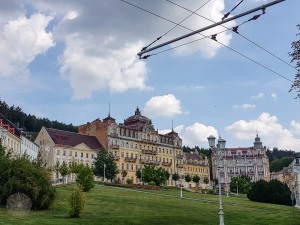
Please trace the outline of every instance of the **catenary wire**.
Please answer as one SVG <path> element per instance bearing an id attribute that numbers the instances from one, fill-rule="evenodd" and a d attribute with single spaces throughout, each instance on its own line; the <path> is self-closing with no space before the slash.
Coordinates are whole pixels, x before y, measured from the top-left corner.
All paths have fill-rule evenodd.
<path id="1" fill-rule="evenodd" d="M 155 40 L 145 47 L 142 48 L 142 51 L 146 50 L 149 47 L 157 41 L 159 40 L 173 30 L 179 25 L 183 23 L 186 20 L 196 13 L 196 12 L 202 8 L 212 0 L 209 0 L 203 4 L 195 10 L 196 11 L 191 12 L 191 14 L 186 17 L 177 24 L 174 25 L 176 26 L 174 26 L 162 35 Z"/>
<path id="2" fill-rule="evenodd" d="M 277 56 L 276 55 L 265 48 L 251 40 L 245 36 L 241 34 L 238 32 L 233 32 L 235 33 L 246 40 L 253 44 L 262 50 L 266 52 L 285 64 L 294 69 L 297 70 L 296 67 L 295 67 L 289 63 Z M 170 0 L 164 0 L 174 5 L 187 11 L 192 13 L 192 11 Z M 193 13 L 196 15 L 213 23 L 217 23 L 216 22 L 204 16 L 197 13 Z M 229 31 L 229 28 L 223 25 L 220 25 L 223 27 L 228 29 Z"/>
<path id="3" fill-rule="evenodd" d="M 276 75 L 281 77 L 293 83 L 293 81 L 286 77 L 269 68 L 245 55 L 222 43 L 216 40 L 215 38 L 216 37 L 212 38 L 216 35 L 212 35 L 211 38 L 212 39 L 216 41 L 218 43 L 232 51 L 245 58 L 268 70 Z M 178 26 L 182 27 L 191 31 L 195 31 L 187 27 L 181 25 L 162 16 L 156 14 L 150 11 L 136 5 L 128 2 L 124 0 L 119 0 L 130 5 L 134 7 L 158 17 L 174 24 L 178 24 Z M 157 54 L 147 55 L 143 57 L 142 58 L 142 59 L 146 59 L 151 56 L 153 55 L 157 55 L 158 53 Z M 199 34 L 205 37 L 197 40 L 201 40 L 208 37 L 200 33 Z M 227 27 L 225 31 L 229 29 Z M 167 50 L 163 51 L 160 53 L 167 51 Z M 243 24 L 248 21 L 245 21 Z M 185 45 L 185 44 L 181 45 L 181 46 Z M 224 32 L 223 30 L 221 33 Z M 174 46 L 172 49 L 175 48 Z M 168 1 L 170 0 L 166 0 Z M 195 42 L 194 40 L 193 42 Z M 189 43 L 185 43 L 187 44 Z M 180 47 L 179 45 L 178 47 Z M 170 48 L 169 50 L 171 50 Z"/>

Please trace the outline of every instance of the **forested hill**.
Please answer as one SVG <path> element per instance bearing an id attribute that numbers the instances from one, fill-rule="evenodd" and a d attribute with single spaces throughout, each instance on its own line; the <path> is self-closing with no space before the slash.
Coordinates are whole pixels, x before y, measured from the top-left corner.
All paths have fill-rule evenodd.
<path id="1" fill-rule="evenodd" d="M 0 117 L 3 116 L 11 122 L 15 124 L 18 124 L 20 128 L 21 128 L 25 131 L 32 133 L 35 137 L 34 133 L 35 133 L 39 132 L 42 127 L 44 126 L 48 128 L 52 128 L 62 130 L 68 131 L 77 132 L 77 127 L 70 124 L 69 125 L 56 121 L 50 121 L 49 119 L 45 118 L 39 118 L 34 115 L 24 113 L 20 107 L 12 106 L 8 106 L 6 102 L 0 100 Z"/>

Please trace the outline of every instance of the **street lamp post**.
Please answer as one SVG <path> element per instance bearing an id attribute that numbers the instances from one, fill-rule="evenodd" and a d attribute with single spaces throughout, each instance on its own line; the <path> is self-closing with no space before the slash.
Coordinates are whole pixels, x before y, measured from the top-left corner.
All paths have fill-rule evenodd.
<path id="1" fill-rule="evenodd" d="M 142 168 L 140 169 L 141 175 L 141 185 L 142 183 Z"/>
<path id="2" fill-rule="evenodd" d="M 209 147 L 213 150 L 218 150 L 217 153 L 217 158 L 216 173 L 218 177 L 218 181 L 219 197 L 219 225 L 225 225 L 224 222 L 224 214 L 222 204 L 221 183 L 221 179 L 219 167 L 219 161 L 221 158 L 222 157 L 221 152 L 220 150 L 224 150 L 226 141 L 223 139 L 219 138 L 217 146 L 217 149 L 216 149 L 215 144 L 215 139 L 217 139 L 213 136 L 211 135 L 206 139 L 208 139 L 209 145 Z"/>
<path id="3" fill-rule="evenodd" d="M 106 164 L 104 162 L 104 183 L 105 181 L 105 174 Z"/>
<path id="4" fill-rule="evenodd" d="M 183 196 L 182 189 L 183 184 L 182 186 L 182 177 L 183 175 L 181 171 L 180 171 L 179 175 L 180 175 L 181 182 L 180 187 L 180 198 L 184 197 Z"/>

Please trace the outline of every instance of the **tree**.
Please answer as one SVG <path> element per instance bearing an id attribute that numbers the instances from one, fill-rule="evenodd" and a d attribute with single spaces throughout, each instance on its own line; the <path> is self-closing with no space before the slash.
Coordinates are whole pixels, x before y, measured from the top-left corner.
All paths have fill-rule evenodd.
<path id="1" fill-rule="evenodd" d="M 233 177 L 231 180 L 230 187 L 230 191 L 233 192 L 237 192 L 237 188 L 238 188 L 238 192 L 241 193 L 247 194 L 251 188 L 252 186 L 252 184 L 250 178 L 247 176 L 243 175 L 240 177 Z"/>
<path id="2" fill-rule="evenodd" d="M 248 198 L 252 201 L 260 202 L 277 204 L 286 205 L 290 205 L 292 204 L 290 196 L 291 196 L 291 192 L 289 188 L 288 188 L 286 184 L 284 184 L 277 180 L 272 180 L 269 182 L 262 180 L 260 180 L 255 183 L 254 183 L 252 188 L 247 195 Z"/>
<path id="3" fill-rule="evenodd" d="M 77 186 L 74 189 L 71 193 L 69 201 L 70 205 L 70 209 L 71 208 L 69 213 L 71 218 L 78 218 L 80 214 L 80 213 L 84 207 L 85 202 L 82 190 L 81 188 Z"/>
<path id="4" fill-rule="evenodd" d="M 7 199 L 13 194 L 20 192 L 25 194 L 31 199 L 32 203 L 32 209 L 48 209 L 55 199 L 56 193 L 55 189 L 52 185 L 50 177 L 51 177 L 51 171 L 32 162 L 25 156 L 17 158 L 11 158 L 9 153 L 5 153 L 5 150 L 0 143 L 0 198 L 0 203 L 5 204 Z"/>
<path id="5" fill-rule="evenodd" d="M 192 180 L 193 182 L 197 184 L 198 187 L 200 181 L 200 177 L 197 175 L 193 177 Z"/>
<path id="6" fill-rule="evenodd" d="M 87 192 L 95 186 L 93 170 L 89 167 L 87 166 L 85 166 L 80 169 L 76 179 L 76 183 L 81 187 L 84 192 Z"/>
<path id="7" fill-rule="evenodd" d="M 291 46 L 293 50 L 293 52 L 291 52 L 290 51 L 289 56 L 292 57 L 292 58 L 291 62 L 296 61 L 296 65 L 295 68 L 297 69 L 297 73 L 296 73 L 294 82 L 292 83 L 290 91 L 294 90 L 298 93 L 296 97 L 296 98 L 300 98 L 300 40 L 298 40 L 293 42 Z M 300 31 L 300 24 L 297 25 L 297 26 Z M 300 33 L 297 34 L 300 35 Z"/>
<path id="8" fill-rule="evenodd" d="M 111 152 L 106 151 L 108 150 L 103 149 L 99 150 L 99 151 L 95 160 L 94 174 L 97 176 L 102 177 L 104 177 L 104 166 L 105 168 L 105 178 L 109 179 L 111 180 L 115 178 L 115 176 L 118 172 L 117 166 L 115 162 L 114 157 Z"/>
<path id="9" fill-rule="evenodd" d="M 294 157 L 282 157 L 284 158 L 277 159 L 271 162 L 270 165 L 270 172 L 276 172 L 281 171 L 284 167 L 288 167 L 290 164 L 294 159 Z"/>
<path id="10" fill-rule="evenodd" d="M 125 178 L 127 175 L 127 171 L 125 170 L 124 169 L 121 173 L 123 180 L 123 182 L 125 182 Z"/>
<path id="11" fill-rule="evenodd" d="M 69 167 L 68 166 L 64 160 L 61 166 L 60 166 L 58 170 L 61 175 L 62 175 L 63 179 L 63 183 L 67 183 L 66 178 L 67 175 L 71 172 Z"/>
<path id="12" fill-rule="evenodd" d="M 186 182 L 190 182 L 192 179 L 190 175 L 185 175 L 185 180 Z"/>
<path id="13" fill-rule="evenodd" d="M 166 170 L 160 167 L 157 170 L 154 165 L 145 165 L 144 169 L 143 170 L 143 180 L 148 183 L 153 182 L 151 181 L 155 182 L 156 185 L 161 185 L 163 184 L 169 179 L 170 175 Z"/>
<path id="14" fill-rule="evenodd" d="M 209 183 L 209 179 L 206 175 L 206 177 L 204 177 L 203 182 L 207 185 Z"/>
<path id="15" fill-rule="evenodd" d="M 175 182 L 175 187 L 178 180 L 179 180 L 179 176 L 178 173 L 174 173 L 172 176 L 172 180 L 176 181 Z"/>

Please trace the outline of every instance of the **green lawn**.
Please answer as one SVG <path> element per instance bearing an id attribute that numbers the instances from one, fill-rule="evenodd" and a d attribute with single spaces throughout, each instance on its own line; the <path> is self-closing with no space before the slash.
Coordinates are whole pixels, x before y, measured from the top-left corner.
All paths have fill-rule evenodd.
<path id="1" fill-rule="evenodd" d="M 218 196 L 186 192 L 183 193 L 183 198 L 179 198 L 179 190 L 161 191 L 149 191 L 117 188 L 105 186 L 97 186 L 86 195 L 86 206 L 79 219 L 68 218 L 68 204 L 67 200 L 73 186 L 62 187 L 57 188 L 59 194 L 54 204 L 49 211 L 36 211 L 23 215 L 10 214 L 5 208 L 0 208 L 0 225 L 23 225 L 27 224 L 36 225 L 65 225 L 80 224 L 85 225 L 94 224 L 109 225 L 107 224 L 128 225 L 140 224 L 145 225 L 151 224 L 168 225 L 184 224 L 185 225 L 215 225 L 219 224 L 218 215 Z M 243 196 L 239 197 L 233 196 L 228 197 L 223 196 L 224 203 L 225 225 L 300 225 L 300 210 L 296 208 L 294 214 L 292 207 L 252 202 Z"/>

